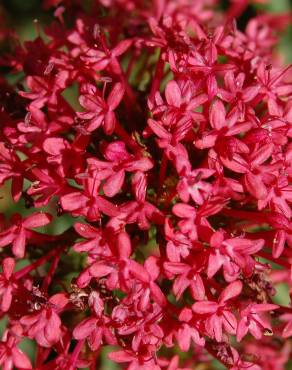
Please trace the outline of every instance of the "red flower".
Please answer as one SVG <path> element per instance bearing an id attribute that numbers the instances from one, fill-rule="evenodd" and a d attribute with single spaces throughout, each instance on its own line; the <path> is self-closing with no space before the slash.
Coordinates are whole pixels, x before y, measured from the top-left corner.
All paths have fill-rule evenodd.
<path id="1" fill-rule="evenodd" d="M 32 369 L 32 365 L 27 355 L 20 350 L 17 345 L 21 340 L 21 328 L 17 327 L 12 331 L 10 332 L 7 330 L 5 331 L 1 342 L 0 343 L 0 364 L 3 370 L 12 370 L 14 367 L 24 369 Z"/>
<path id="2" fill-rule="evenodd" d="M 126 171 L 135 173 L 139 171 L 146 172 L 150 170 L 153 166 L 153 165 L 150 159 L 146 157 L 142 158 L 136 158 L 128 153 L 125 146 L 125 142 L 118 141 L 110 143 L 106 148 L 104 155 L 108 162 L 98 160 L 95 158 L 89 158 L 88 163 L 92 171 L 96 172 L 97 180 L 104 181 L 103 190 L 106 196 L 112 197 L 120 191 L 125 179 Z"/>
<path id="3" fill-rule="evenodd" d="M 4 143 L 0 143 L 0 184 L 2 184 L 8 179 L 12 179 L 11 193 L 14 201 L 18 201 L 21 196 L 23 185 L 23 179 L 22 172 L 24 168 L 18 157 L 14 152 L 5 147 Z"/>
<path id="4" fill-rule="evenodd" d="M 241 341 L 244 336 L 245 336 L 249 330 L 256 339 L 260 339 L 262 336 L 262 332 L 272 332 L 271 326 L 269 322 L 266 318 L 262 313 L 268 311 L 274 310 L 278 308 L 278 306 L 273 304 L 249 304 L 245 309 L 241 311 L 241 318 L 239 321 L 237 329 L 237 341 Z"/>
<path id="5" fill-rule="evenodd" d="M 75 216 L 83 215 L 90 221 L 95 221 L 99 219 L 101 211 L 110 216 L 114 216 L 119 214 L 118 208 L 114 205 L 99 195 L 99 188 L 100 182 L 98 179 L 95 173 L 92 178 L 84 179 L 84 192 L 75 191 L 62 196 L 60 200 L 62 208 L 66 211 L 70 211 Z"/>
<path id="6" fill-rule="evenodd" d="M 12 244 L 12 250 L 15 256 L 22 258 L 24 256 L 25 252 L 26 239 L 38 234 L 32 229 L 47 225 L 51 221 L 52 217 L 46 213 L 35 213 L 23 219 L 19 214 L 12 215 L 14 216 L 11 219 L 12 226 L 6 230 L 0 233 L 0 246 L 2 247 L 7 245 Z"/>
<path id="7" fill-rule="evenodd" d="M 205 301 L 197 302 L 193 304 L 192 309 L 194 313 L 203 316 L 205 319 L 204 326 L 207 333 L 210 337 L 215 339 L 218 342 L 222 342 L 223 328 L 230 334 L 235 334 L 237 327 L 237 322 L 236 318 L 230 309 L 230 305 L 229 301 L 240 294 L 242 289 L 242 283 L 238 280 L 228 285 L 224 290 L 223 290 L 218 299 L 218 303 L 214 301 Z"/>
<path id="8" fill-rule="evenodd" d="M 17 284 L 15 282 L 13 278 L 13 271 L 15 266 L 15 262 L 14 259 L 8 257 L 3 260 L 2 265 L 2 271 L 3 271 L 0 275 L 0 283 L 1 311 L 5 312 L 9 310 L 11 303 L 14 289 L 17 288 Z"/>
<path id="9" fill-rule="evenodd" d="M 62 334 L 61 327 L 61 320 L 58 313 L 63 310 L 66 305 L 68 301 L 64 294 L 60 293 L 54 295 L 48 300 L 47 307 L 40 308 L 40 312 L 36 313 L 32 315 L 23 316 L 19 322 L 25 327 L 26 327 L 27 333 L 30 338 L 34 338 L 41 346 L 49 348 L 60 340 Z"/>
<path id="10" fill-rule="evenodd" d="M 79 118 L 87 122 L 86 129 L 87 131 L 91 132 L 95 130 L 102 125 L 106 134 L 112 134 L 115 128 L 116 120 L 114 111 L 117 107 L 122 99 L 124 93 L 124 89 L 122 83 L 116 83 L 113 88 L 106 101 L 102 97 L 98 96 L 97 89 L 93 86 L 90 87 L 89 93 L 80 96 L 80 103 L 82 107 L 87 111 L 83 112 L 78 112 L 77 114 Z"/>
<path id="11" fill-rule="evenodd" d="M 248 276 L 252 273 L 255 263 L 251 255 L 262 249 L 264 245 L 264 240 L 261 239 L 257 240 L 251 240 L 243 238 L 231 238 L 225 239 L 226 236 L 222 230 L 219 230 L 213 234 L 210 240 L 210 248 L 208 266 L 208 277 L 213 277 L 218 270 L 223 266 L 224 275 L 226 280 L 229 281 L 236 279 L 242 269 L 244 274 Z"/>
<path id="12" fill-rule="evenodd" d="M 92 317 L 83 321 L 77 325 L 74 329 L 73 334 L 74 338 L 79 340 L 87 338 L 89 346 L 93 351 L 97 350 L 103 342 L 103 337 L 106 343 L 113 345 L 117 344 L 116 340 L 109 327 L 110 321 L 108 317 L 103 314 L 104 305 L 102 300 L 97 293 L 92 293 L 89 297 L 89 304 L 93 307 L 96 317 Z"/>

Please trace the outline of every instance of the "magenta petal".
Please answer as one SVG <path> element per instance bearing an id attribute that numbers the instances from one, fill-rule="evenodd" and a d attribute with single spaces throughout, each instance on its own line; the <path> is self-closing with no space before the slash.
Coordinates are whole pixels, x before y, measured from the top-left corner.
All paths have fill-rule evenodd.
<path id="1" fill-rule="evenodd" d="M 120 103 L 125 92 L 125 88 L 124 87 L 121 83 L 116 83 L 112 89 L 108 97 L 107 102 L 107 103 L 110 108 L 110 110 L 112 110 L 116 109 L 119 104 Z"/>
<path id="2" fill-rule="evenodd" d="M 274 148 L 273 144 L 267 144 L 259 148 L 256 152 L 252 154 L 251 159 L 253 165 L 259 165 L 263 163 L 267 160 L 268 160 L 271 155 L 272 155 Z"/>
<path id="3" fill-rule="evenodd" d="M 152 296 L 155 302 L 161 307 L 162 307 L 166 306 L 167 302 L 165 297 L 162 291 L 158 285 L 153 283 L 150 284 L 150 288 Z"/>
<path id="4" fill-rule="evenodd" d="M 78 340 L 87 338 L 95 328 L 96 327 L 97 319 L 93 318 L 90 318 L 86 319 L 80 323 L 74 328 L 73 333 L 74 338 Z"/>
<path id="5" fill-rule="evenodd" d="M 30 361 L 26 355 L 21 350 L 16 347 L 15 346 L 12 350 L 12 356 L 13 362 L 16 367 L 20 369 L 32 369 L 32 366 Z"/>
<path id="6" fill-rule="evenodd" d="M 171 273 L 176 274 L 182 274 L 187 272 L 191 269 L 189 265 L 184 263 L 176 262 L 165 262 L 164 265 L 165 270 Z"/>
<path id="7" fill-rule="evenodd" d="M 104 185 L 103 186 L 103 190 L 106 196 L 111 197 L 115 196 L 121 189 L 122 186 L 124 181 L 125 175 L 125 173 L 123 169 L 121 169 L 121 170 L 115 173 L 107 179 Z"/>
<path id="8" fill-rule="evenodd" d="M 172 106 L 179 107 L 181 104 L 181 100 L 182 98 L 180 89 L 178 85 L 175 81 L 169 81 L 167 85 L 165 91 L 165 93 L 166 99 L 169 105 L 174 105 Z"/>
<path id="9" fill-rule="evenodd" d="M 252 195 L 257 199 L 263 199 L 267 196 L 268 192 L 266 187 L 264 184 L 260 175 L 255 175 L 251 173 L 247 173 L 245 176 L 245 184 L 247 189 L 251 195 Z"/>
<path id="10" fill-rule="evenodd" d="M 49 301 L 55 308 L 55 309 L 57 312 L 62 309 L 67 305 L 68 301 L 68 299 L 65 293 L 57 293 L 50 297 Z"/>
<path id="11" fill-rule="evenodd" d="M 292 336 L 292 319 L 285 327 L 282 334 L 284 338 L 288 338 Z"/>
<path id="12" fill-rule="evenodd" d="M 142 265 L 133 260 L 130 260 L 129 263 L 129 269 L 131 272 L 131 274 L 139 280 L 146 283 L 149 282 L 149 275 Z"/>
<path id="13" fill-rule="evenodd" d="M 222 292 L 219 297 L 219 302 L 222 303 L 227 301 L 228 300 L 237 296 L 241 293 L 243 286 L 242 282 L 239 280 L 237 281 L 235 281 L 228 285 Z"/>
<path id="14" fill-rule="evenodd" d="M 191 338 L 190 329 L 188 326 L 189 325 L 184 324 L 177 332 L 176 336 L 178 344 L 180 348 L 183 352 L 187 352 L 189 350 L 191 342 Z"/>
<path id="15" fill-rule="evenodd" d="M 88 198 L 80 193 L 81 192 L 72 192 L 74 193 L 70 193 L 63 196 L 60 200 L 62 207 L 64 210 L 73 211 L 80 208 L 84 208 L 87 206 Z"/>
<path id="16" fill-rule="evenodd" d="M 118 245 L 119 255 L 121 259 L 125 259 L 130 257 L 132 248 L 130 239 L 127 233 L 125 232 L 121 232 L 118 237 Z"/>
<path id="17" fill-rule="evenodd" d="M 247 323 L 245 318 L 244 318 L 240 320 L 238 324 L 237 329 L 236 337 L 238 342 L 240 342 L 245 335 L 247 334 L 248 330 L 248 328 Z"/>
<path id="18" fill-rule="evenodd" d="M 44 333 L 45 337 L 48 342 L 53 344 L 57 342 L 58 341 L 60 337 L 61 331 L 60 332 L 61 321 L 58 315 L 53 311 L 52 312 L 50 317 L 48 320 L 44 329 Z"/>
<path id="19" fill-rule="evenodd" d="M 29 229 L 44 226 L 51 222 L 52 218 L 53 217 L 49 214 L 45 213 L 35 213 L 29 216 L 24 219 L 23 224 L 24 227 Z"/>
<path id="20" fill-rule="evenodd" d="M 99 231 L 91 225 L 77 222 L 77 223 L 74 224 L 74 228 L 77 233 L 83 237 L 89 239 L 97 237 L 99 235 Z"/>
<path id="21" fill-rule="evenodd" d="M 25 253 L 26 236 L 25 229 L 23 228 L 21 228 L 18 235 L 16 237 L 13 242 L 13 245 L 12 250 L 15 256 L 19 258 L 23 258 Z"/>
<path id="22" fill-rule="evenodd" d="M 96 196 L 96 199 L 95 197 L 97 207 L 105 214 L 112 217 L 117 216 L 121 213 L 120 212 L 117 206 L 111 203 L 102 197 L 100 196 Z"/>
<path id="23" fill-rule="evenodd" d="M 115 352 L 110 352 L 108 356 L 111 360 L 119 363 L 130 362 L 136 358 L 129 352 L 125 351 L 117 351 Z"/>
<path id="24" fill-rule="evenodd" d="M 182 218 L 193 218 L 196 214 L 196 210 L 191 206 L 187 204 L 182 203 L 178 203 L 173 206 L 172 210 L 175 215 Z"/>
<path id="25" fill-rule="evenodd" d="M 213 105 L 212 105 L 210 113 L 210 122 L 213 128 L 217 129 L 215 130 L 219 130 L 222 128 L 226 125 L 225 113 L 225 109 L 223 104 L 222 101 L 218 100 L 217 99 Z"/>
<path id="26" fill-rule="evenodd" d="M 49 138 L 44 141 L 43 146 L 44 150 L 48 153 L 52 155 L 59 155 L 66 149 L 70 147 L 69 143 L 64 139 L 55 137 L 53 138 Z"/>
<path id="27" fill-rule="evenodd" d="M 10 279 L 10 278 L 13 273 L 13 272 L 15 265 L 15 260 L 13 258 L 7 257 L 6 259 L 5 257 L 2 263 L 3 274 L 7 280 Z"/>
<path id="28" fill-rule="evenodd" d="M 202 278 L 201 277 L 199 274 L 196 274 L 193 279 L 190 286 L 192 295 L 195 300 L 203 300 L 205 297 L 205 289 Z"/>
<path id="29" fill-rule="evenodd" d="M 8 230 L 1 233 L 0 234 L 0 247 L 4 247 L 4 246 L 8 245 L 13 242 L 13 241 L 16 237 L 17 234 L 9 230 Z"/>
<path id="30" fill-rule="evenodd" d="M 104 117 L 104 131 L 107 135 L 111 135 L 113 132 L 115 128 L 116 123 L 116 119 L 115 114 L 113 111 L 110 111 L 106 113 Z"/>
<path id="31" fill-rule="evenodd" d="M 12 287 L 10 286 L 8 286 L 5 290 L 3 296 L 2 295 L 1 309 L 3 312 L 7 312 L 9 309 L 11 305 L 13 293 L 12 291 Z"/>
<path id="32" fill-rule="evenodd" d="M 170 140 L 171 138 L 171 136 L 169 132 L 158 123 L 155 121 L 149 118 L 148 123 L 149 126 L 155 134 L 159 137 L 163 139 Z"/>
<path id="33" fill-rule="evenodd" d="M 88 95 L 81 95 L 79 99 L 79 101 L 82 107 L 83 107 L 90 111 L 95 111 L 101 107 L 102 105 L 102 101 L 99 97 L 99 100 L 96 96 Z"/>
<path id="34" fill-rule="evenodd" d="M 105 157 L 108 161 L 117 162 L 129 159 L 131 157 L 126 148 L 125 142 L 121 141 L 114 141 L 107 145 L 106 148 L 104 155 Z"/>
<path id="35" fill-rule="evenodd" d="M 275 258 L 279 258 L 281 255 L 284 249 L 286 240 L 286 232 L 283 230 L 277 230 L 273 242 L 273 250 L 272 250 L 274 259 Z"/>
<path id="36" fill-rule="evenodd" d="M 86 270 L 82 271 L 77 280 L 77 283 L 78 287 L 83 288 L 87 286 L 90 283 L 92 276 L 87 268 Z"/>
<path id="37" fill-rule="evenodd" d="M 197 302 L 192 305 L 192 311 L 198 314 L 205 314 L 214 313 L 216 312 L 218 308 L 218 304 L 216 302 L 208 301 L 200 301 L 202 302 Z"/>
<path id="38" fill-rule="evenodd" d="M 210 278 L 214 276 L 219 270 L 222 266 L 224 262 L 224 257 L 217 253 L 215 254 L 213 253 L 209 255 L 207 274 L 208 278 Z"/>
<path id="39" fill-rule="evenodd" d="M 178 277 L 177 277 L 173 285 L 173 291 L 175 295 L 177 300 L 180 299 L 185 290 L 187 289 L 190 284 L 190 280 L 188 279 L 183 275 L 182 275 Z"/>
<path id="40" fill-rule="evenodd" d="M 114 270 L 114 268 L 105 264 L 101 262 L 97 262 L 90 266 L 89 270 L 91 275 L 98 278 L 99 277 L 107 276 L 109 274 Z"/>
<path id="41" fill-rule="evenodd" d="M 126 52 L 129 48 L 132 45 L 133 41 L 132 39 L 126 39 L 128 40 L 123 40 L 118 43 L 112 51 L 113 55 L 115 56 L 119 56 Z"/>

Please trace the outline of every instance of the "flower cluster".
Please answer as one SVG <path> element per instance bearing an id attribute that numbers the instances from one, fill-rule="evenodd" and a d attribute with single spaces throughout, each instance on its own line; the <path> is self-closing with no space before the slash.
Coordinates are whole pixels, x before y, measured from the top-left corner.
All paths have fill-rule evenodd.
<path id="1" fill-rule="evenodd" d="M 0 314 L 8 320 L 0 346 L 0 365 L 2 369 L 72 370 L 82 368 L 97 369 L 103 348 L 109 346 L 109 359 L 130 370 L 156 370 L 203 369 L 214 369 L 214 359 L 231 370 L 283 370 L 291 352 L 292 312 L 289 296 L 292 291 L 291 271 L 292 257 L 292 99 L 291 68 L 282 66 L 275 50 L 279 31 L 291 20 L 291 16 L 262 14 L 250 19 L 243 31 L 237 28 L 235 19 L 245 11 L 248 1 L 234 1 L 224 13 L 215 0 L 165 0 L 149 1 L 127 0 L 102 0 L 89 2 L 45 0 L 44 9 L 54 9 L 55 20 L 33 41 L 18 43 L 14 32 L 4 31 L 11 50 L 1 56 L 0 64 L 13 80 L 4 75 L 0 81 L 0 183 L 10 194 L 16 210 L 9 218 L 2 215 L 0 237 L 2 269 L 0 275 Z M 37 348 L 33 362 L 18 346 L 26 338 L 35 342 Z M 279 284 L 290 289 L 284 305 L 275 298 Z"/>

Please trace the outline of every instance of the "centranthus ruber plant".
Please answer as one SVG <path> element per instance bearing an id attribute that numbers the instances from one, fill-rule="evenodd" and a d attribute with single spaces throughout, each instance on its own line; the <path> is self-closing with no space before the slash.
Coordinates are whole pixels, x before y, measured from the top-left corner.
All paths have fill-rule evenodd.
<path id="1" fill-rule="evenodd" d="M 16 33 L 3 26 L 0 30 L 0 41 L 6 45 L 0 59 L 0 68 L 3 73 L 0 82 L 0 181 L 2 188 L 0 230 L 0 314 L 5 327 L 0 344 L 0 369 L 70 370 L 81 369 L 178 370 L 189 369 L 286 370 L 292 350 L 292 307 L 289 296 L 292 292 L 292 210 L 292 88 L 290 67 L 283 64 L 277 48 L 279 35 L 291 19 L 291 15 L 258 13 L 243 26 L 247 8 L 260 9 L 246 1 L 232 1 L 220 10 L 220 2 L 213 0 L 95 0 L 86 2 L 75 0 L 45 0 L 43 12 L 54 13 L 52 24 L 37 27 L 39 34 L 34 41 L 19 42 Z"/>

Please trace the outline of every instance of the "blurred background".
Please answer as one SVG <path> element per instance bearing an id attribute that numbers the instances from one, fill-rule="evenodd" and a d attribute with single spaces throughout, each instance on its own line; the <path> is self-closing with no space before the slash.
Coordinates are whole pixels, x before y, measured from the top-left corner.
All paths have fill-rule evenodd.
<path id="1" fill-rule="evenodd" d="M 37 20 L 40 25 L 48 24 L 53 18 L 53 11 L 44 11 L 42 6 L 45 1 L 39 0 L 0 0 L 0 20 L 2 20 L 1 24 L 6 23 L 15 29 L 19 36 L 21 41 L 34 39 L 37 35 L 35 20 Z M 277 14 L 292 12 L 292 0 L 250 0 L 248 5 L 244 12 L 238 20 L 238 28 L 243 29 L 250 18 L 257 14 L 257 12 L 262 10 Z M 279 45 L 279 49 L 284 56 L 286 63 L 292 63 L 292 23 L 284 32 Z M 223 10 L 227 9 L 232 1 L 228 0 L 218 0 L 218 7 Z M 88 0 L 82 0 L 82 5 L 88 2 Z M 1 44 L 0 46 L 0 53 L 1 51 Z"/>

